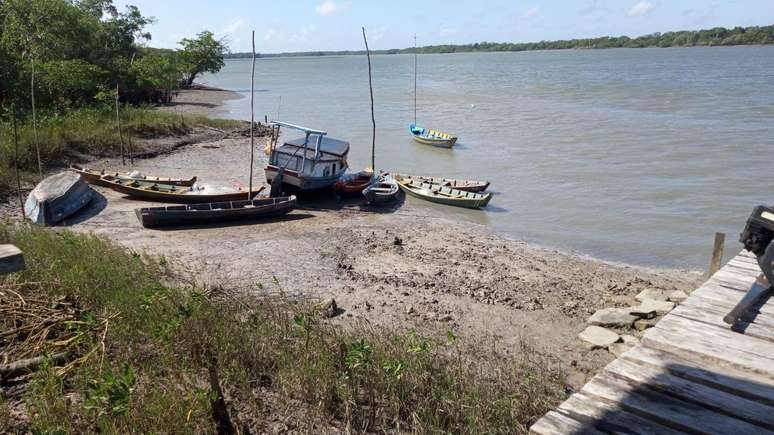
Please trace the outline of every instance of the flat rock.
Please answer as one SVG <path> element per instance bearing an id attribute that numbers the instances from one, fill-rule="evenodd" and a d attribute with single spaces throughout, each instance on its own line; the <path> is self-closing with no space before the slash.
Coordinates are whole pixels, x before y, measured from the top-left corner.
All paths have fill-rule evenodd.
<path id="1" fill-rule="evenodd" d="M 608 351 L 617 357 L 619 357 L 627 351 L 634 347 L 634 344 L 624 342 L 622 343 L 614 343 L 608 346 Z"/>
<path id="2" fill-rule="evenodd" d="M 626 334 L 622 335 L 621 334 L 621 338 L 623 343 L 635 345 L 639 343 L 640 340 L 636 337 L 632 335 Z"/>
<path id="3" fill-rule="evenodd" d="M 672 310 L 675 305 L 673 302 L 649 299 L 644 299 L 639 306 L 630 308 L 629 313 L 640 318 L 644 318 L 648 319 L 665 314 Z"/>
<path id="4" fill-rule="evenodd" d="M 675 291 L 670 292 L 668 296 L 668 300 L 672 302 L 679 303 L 683 302 L 689 296 L 683 291 L 679 290 L 675 290 Z"/>
<path id="5" fill-rule="evenodd" d="M 591 325 L 614 327 L 630 327 L 638 317 L 630 314 L 629 309 L 623 308 L 607 308 L 596 311 L 586 322 Z"/>
<path id="6" fill-rule="evenodd" d="M 605 348 L 614 343 L 620 340 L 620 336 L 616 333 L 608 329 L 594 325 L 590 325 L 585 330 L 580 333 L 578 337 L 582 340 L 590 344 L 591 349 Z"/>
<path id="7" fill-rule="evenodd" d="M 671 292 L 665 290 L 651 289 L 646 289 L 641 292 L 635 296 L 635 299 L 641 302 L 647 299 L 655 300 L 660 301 L 665 301 L 669 300 L 669 295 Z"/>
<path id="8" fill-rule="evenodd" d="M 634 328 L 638 331 L 643 331 L 654 326 L 655 326 L 659 319 L 653 318 L 650 319 L 639 319 L 634 322 Z"/>

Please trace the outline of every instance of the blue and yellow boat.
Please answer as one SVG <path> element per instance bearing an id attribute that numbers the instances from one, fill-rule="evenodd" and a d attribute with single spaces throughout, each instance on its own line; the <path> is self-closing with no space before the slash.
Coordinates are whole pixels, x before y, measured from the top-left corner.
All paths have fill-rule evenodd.
<path id="1" fill-rule="evenodd" d="M 408 127 L 415 141 L 424 144 L 445 148 L 452 148 L 456 143 L 458 138 L 456 136 L 443 132 L 431 129 L 422 128 L 413 123 Z"/>

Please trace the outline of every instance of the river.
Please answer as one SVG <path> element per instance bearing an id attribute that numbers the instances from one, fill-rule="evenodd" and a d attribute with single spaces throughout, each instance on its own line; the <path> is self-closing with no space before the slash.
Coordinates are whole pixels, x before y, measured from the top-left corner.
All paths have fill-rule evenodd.
<path id="1" fill-rule="evenodd" d="M 727 256 L 740 250 L 737 237 L 754 205 L 774 203 L 774 47 L 749 46 L 743 47 L 585 50 L 502 53 L 473 53 L 419 56 L 417 123 L 459 135 L 459 144 L 451 151 L 414 143 L 406 127 L 413 119 L 413 55 L 381 55 L 372 57 L 377 130 L 376 168 L 410 173 L 491 180 L 494 196 L 488 208 L 476 211 L 426 204 L 427 212 L 486 225 L 507 236 L 609 260 L 661 267 L 707 268 L 715 230 L 727 233 Z M 330 136 L 351 141 L 350 166 L 356 170 L 370 165 L 371 127 L 366 56 L 267 58 L 256 60 L 256 115 L 327 130 Z M 242 93 L 245 98 L 229 102 L 223 109 L 230 118 L 249 119 L 250 60 L 229 60 L 219 74 L 203 76 L 204 83 Z"/>

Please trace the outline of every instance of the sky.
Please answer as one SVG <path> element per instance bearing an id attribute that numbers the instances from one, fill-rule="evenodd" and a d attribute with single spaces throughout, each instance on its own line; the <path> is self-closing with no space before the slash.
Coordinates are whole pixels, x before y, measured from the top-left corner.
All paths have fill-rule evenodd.
<path id="1" fill-rule="evenodd" d="M 218 0 L 133 0 L 123 3 L 137 5 L 143 14 L 158 20 L 150 28 L 153 38 L 148 45 L 173 49 L 181 39 L 207 29 L 228 40 L 233 52 L 250 51 L 250 30 L 255 30 L 256 51 L 262 53 L 301 51 L 363 49 L 361 27 L 365 25 L 372 49 L 406 48 L 413 45 L 413 34 L 417 35 L 418 45 L 457 44 L 486 41 L 497 42 L 519 42 L 623 35 L 632 36 L 676 30 L 693 30 L 718 26 L 729 27 L 774 24 L 774 0 L 513 0 L 509 1 L 441 0 L 292 0 L 278 1 Z"/>

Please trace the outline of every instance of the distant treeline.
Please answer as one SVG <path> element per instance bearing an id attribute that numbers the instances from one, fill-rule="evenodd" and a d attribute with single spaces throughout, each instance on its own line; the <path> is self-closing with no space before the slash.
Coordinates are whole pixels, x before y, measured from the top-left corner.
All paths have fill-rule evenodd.
<path id="1" fill-rule="evenodd" d="M 630 48 L 663 47 L 724 46 L 774 44 L 774 25 L 760 27 L 756 26 L 728 29 L 720 27 L 695 31 L 682 31 L 662 33 L 655 33 L 634 38 L 623 36 L 522 43 L 504 43 L 484 42 L 461 45 L 438 45 L 418 47 L 416 52 L 425 54 L 438 53 L 525 51 L 534 50 L 581 49 Z M 329 56 L 327 55 L 363 55 L 366 51 L 358 50 L 347 50 L 343 51 L 318 51 L 265 54 L 258 54 L 257 57 Z M 413 53 L 414 48 L 371 51 L 377 54 L 392 54 Z M 230 53 L 226 58 L 250 58 L 251 53 Z"/>

